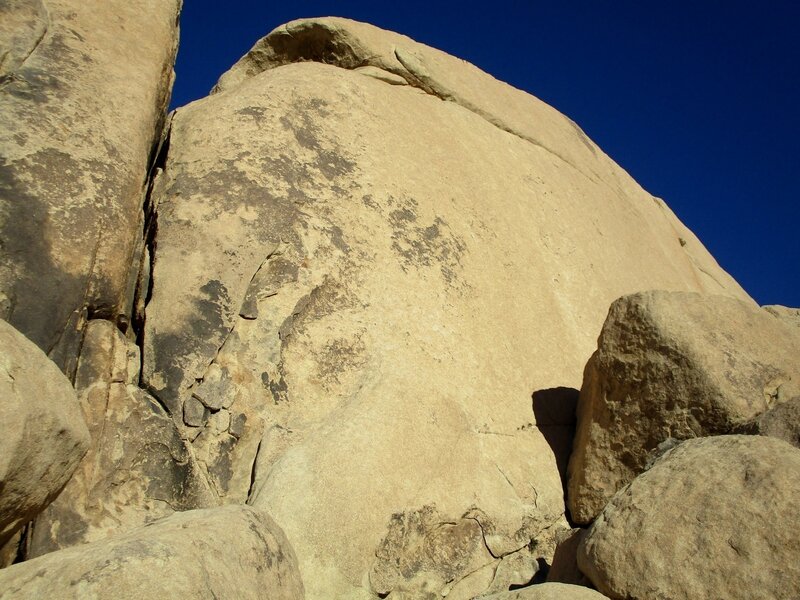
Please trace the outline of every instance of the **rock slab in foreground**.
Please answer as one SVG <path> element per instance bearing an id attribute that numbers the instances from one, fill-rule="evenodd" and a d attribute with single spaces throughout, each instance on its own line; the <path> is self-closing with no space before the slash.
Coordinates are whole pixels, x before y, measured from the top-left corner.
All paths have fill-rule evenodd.
<path id="1" fill-rule="evenodd" d="M 649 453 L 669 438 L 682 439 L 735 432 L 763 412 L 800 394 L 800 331 L 765 310 L 736 299 L 690 293 L 651 291 L 623 297 L 612 303 L 595 352 L 587 364 L 577 410 L 578 424 L 569 469 L 568 504 L 575 523 L 589 524 L 615 492 L 644 469 Z"/>
<path id="2" fill-rule="evenodd" d="M 6 543 L 13 534 L 53 500 L 69 479 L 89 447 L 90 437 L 76 394 L 70 383 L 53 362 L 49 360 L 39 348 L 5 321 L 0 321 L 0 546 Z"/>
<path id="3" fill-rule="evenodd" d="M 179 513 L 116 537 L 59 551 L 0 570 L 0 598 L 92 598 L 96 600 L 131 600 L 143 598 L 184 598 L 191 599 L 220 598 L 288 600 L 302 600 L 303 592 L 293 552 L 280 528 L 264 513 L 245 506 L 228 506 Z"/>
<path id="4" fill-rule="evenodd" d="M 700 598 L 753 599 L 800 598 L 800 514 L 797 509 L 800 495 L 800 451 L 781 440 L 765 437 L 736 435 L 689 440 L 663 455 L 650 469 L 638 477 L 612 499 L 590 529 L 579 549 L 578 563 L 597 588 L 610 597 L 633 600 L 660 598 L 687 600 Z"/>

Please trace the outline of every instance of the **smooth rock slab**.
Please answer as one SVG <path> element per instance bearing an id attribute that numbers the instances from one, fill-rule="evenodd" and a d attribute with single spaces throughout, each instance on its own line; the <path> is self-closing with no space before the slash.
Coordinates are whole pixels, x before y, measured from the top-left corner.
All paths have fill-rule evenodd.
<path id="1" fill-rule="evenodd" d="M 0 570 L 0 598 L 92 598 L 96 600 L 131 600 L 145 598 L 177 598 L 198 599 L 215 598 L 300 600 L 304 597 L 293 551 L 279 527 L 264 513 L 245 506 L 229 506 L 178 513 L 152 524 L 106 540 L 59 551 Z"/>
<path id="2" fill-rule="evenodd" d="M 69 381 L 38 347 L 4 321 L 0 321 L 0 546 L 6 543 L 14 533 L 52 501 L 68 481 L 89 447 L 90 437 L 76 394 Z"/>
<path id="3" fill-rule="evenodd" d="M 800 331 L 755 305 L 727 297 L 682 292 L 650 291 L 619 298 L 611 305 L 596 350 L 586 366 L 577 409 L 578 423 L 569 468 L 568 503 L 574 522 L 588 525 L 614 493 L 644 469 L 650 453 L 665 441 L 736 432 L 761 413 L 800 394 Z"/>
<path id="4" fill-rule="evenodd" d="M 800 591 L 800 513 L 797 509 L 800 495 L 800 451 L 781 440 L 758 436 L 720 436 L 688 440 L 660 457 L 652 467 L 615 495 L 589 530 L 579 549 L 577 564 L 599 590 L 612 598 L 635 600 L 662 598 L 677 600 L 704 598 L 749 599 L 799 598 Z"/>

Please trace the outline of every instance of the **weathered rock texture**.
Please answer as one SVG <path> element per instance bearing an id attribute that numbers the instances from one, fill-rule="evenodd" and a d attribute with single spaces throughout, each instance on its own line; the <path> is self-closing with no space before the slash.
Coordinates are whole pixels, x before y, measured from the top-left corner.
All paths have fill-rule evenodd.
<path id="1" fill-rule="evenodd" d="M 67 482 L 89 447 L 90 439 L 75 392 L 67 379 L 39 348 L 4 321 L 0 320 L 0 546 L 4 545 L 19 529 L 54 499 Z"/>
<path id="2" fill-rule="evenodd" d="M 718 436 L 687 441 L 663 455 L 652 467 L 615 495 L 590 529 L 578 553 L 579 565 L 601 591 L 612 598 L 639 599 L 668 598 L 675 600 L 703 598 L 751 599 L 800 598 L 800 516 L 797 509 L 797 499 L 800 495 L 800 451 L 781 440 L 757 436 Z"/>
<path id="3" fill-rule="evenodd" d="M 279 527 L 265 513 L 242 506 L 229 506 L 220 508 L 183 512 L 110 539 L 63 550 L 0 570 L 0 598 L 89 598 L 98 599 L 182 598 L 195 599 L 216 598 L 302 600 L 303 590 L 292 549 Z"/>
<path id="4" fill-rule="evenodd" d="M 543 583 L 545 584 L 534 585 L 514 591 L 511 591 L 480 597 L 484 600 L 602 600 L 608 597 L 590 588 L 574 585 L 559 583 Z"/>
<path id="5" fill-rule="evenodd" d="M 187 443 L 181 438 L 173 421 L 161 406 L 143 390 L 137 387 L 140 363 L 138 347 L 130 343 L 112 323 L 100 319 L 88 322 L 79 360 L 75 385 L 92 435 L 91 448 L 77 471 L 57 499 L 38 517 L 29 542 L 28 556 L 35 556 L 80 543 L 94 541 L 148 523 L 177 511 L 214 505 L 216 501 Z"/>
<path id="6" fill-rule="evenodd" d="M 568 531 L 561 532 L 556 540 L 557 544 L 549 570 L 546 578 L 547 582 L 571 584 L 582 586 L 588 585 L 589 581 L 579 569 L 577 563 L 577 552 L 581 539 L 585 534 L 585 530 L 576 528 Z"/>
<path id="7" fill-rule="evenodd" d="M 172 122 L 168 153 L 152 189 L 157 229 L 143 347 L 143 384 L 170 410 L 222 502 L 249 502 L 269 509 L 294 545 L 310 598 L 443 594 L 452 600 L 528 582 L 542 558 L 552 556 L 555 531 L 565 526 L 562 488 L 554 449 L 537 426 L 531 400 L 535 391 L 576 387 L 611 300 L 642 288 L 694 290 L 748 297 L 661 202 L 643 191 L 569 120 L 546 105 L 459 60 L 393 33 L 340 18 L 292 22 L 269 35 L 219 81 L 216 94 L 178 110 Z"/>
<path id="8" fill-rule="evenodd" d="M 594 353 L 586 367 L 578 407 L 578 425 L 570 465 L 568 500 L 572 518 L 578 523 L 590 523 L 614 493 L 644 469 L 649 453 L 667 439 L 681 439 L 734 432 L 761 413 L 800 394 L 800 331 L 758 307 L 727 297 L 653 291 L 620 298 L 611 307 Z"/>
<path id="9" fill-rule="evenodd" d="M 779 305 L 769 305 L 762 307 L 768 312 L 787 323 L 795 326 L 800 327 L 800 309 L 787 307 Z"/>
<path id="10" fill-rule="evenodd" d="M 760 434 L 781 439 L 800 449 L 800 395 L 775 406 L 761 414 L 749 423 L 739 428 L 738 433 Z"/>
<path id="11" fill-rule="evenodd" d="M 72 372 L 84 319 L 94 317 L 115 320 L 124 329 L 130 321 L 136 275 L 139 269 L 137 242 L 141 243 L 142 209 L 149 157 L 158 138 L 172 83 L 172 65 L 177 43 L 177 22 L 181 0 L 111 0 L 100 3 L 77 0 L 13 0 L 0 3 L 0 237 L 3 243 L 0 259 L 0 315 L 43 349 L 66 371 Z"/>

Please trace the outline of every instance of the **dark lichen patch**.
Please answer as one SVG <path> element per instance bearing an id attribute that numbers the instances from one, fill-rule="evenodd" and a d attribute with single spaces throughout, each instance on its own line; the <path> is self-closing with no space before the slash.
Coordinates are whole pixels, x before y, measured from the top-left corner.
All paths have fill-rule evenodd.
<path id="1" fill-rule="evenodd" d="M 336 225 L 332 225 L 325 230 L 328 234 L 331 241 L 332 245 L 343 253 L 347 254 L 351 247 L 346 243 L 342 229 Z"/>
<path id="2" fill-rule="evenodd" d="M 332 113 L 327 107 L 327 103 L 320 99 L 313 98 L 297 101 L 292 114 L 280 117 L 280 121 L 284 128 L 291 132 L 300 147 L 311 152 L 315 155 L 310 165 L 315 170 L 323 175 L 327 180 L 332 181 L 337 178 L 352 174 L 357 166 L 355 162 L 347 157 L 344 149 L 330 142 L 324 143 L 322 139 L 322 129 L 318 123 L 325 123 Z"/>
<path id="3" fill-rule="evenodd" d="M 401 260 L 404 270 L 410 267 L 414 268 L 437 266 L 447 284 L 453 284 L 464 253 L 466 249 L 466 245 L 461 238 L 452 233 L 446 221 L 439 217 L 435 218 L 432 224 L 426 226 L 416 225 L 416 219 L 411 218 L 411 212 L 407 210 L 395 210 L 390 215 L 390 222 L 394 228 L 392 236 L 392 247 Z"/>
<path id="4" fill-rule="evenodd" d="M 231 307 L 231 300 L 224 283 L 218 280 L 210 280 L 200 288 L 200 296 L 194 299 L 195 313 L 198 318 L 193 318 L 189 324 L 191 332 L 198 338 L 203 339 L 213 338 L 221 331 L 226 331 L 229 327 Z"/>
<path id="5" fill-rule="evenodd" d="M 92 250 L 92 225 L 101 221 L 94 207 L 74 204 L 61 213 L 62 217 L 57 219 L 51 215 L 53 207 L 63 205 L 64 198 L 82 198 L 87 190 L 73 175 L 80 174 L 83 165 L 63 152 L 51 150 L 38 152 L 21 160 L 0 164 L 0 204 L 3 214 L 0 225 L 0 268 L 3 290 L 8 299 L 2 316 L 46 352 L 50 351 L 57 343 L 75 311 L 82 310 L 90 283 L 89 260 Z M 63 250 L 52 246 L 55 241 L 63 238 L 79 242 L 87 253 L 86 268 L 83 272 L 69 272 L 52 258 Z M 111 289 L 111 284 L 98 282 L 96 288 Z M 109 299 L 101 295 L 99 300 L 107 304 Z"/>
<path id="6" fill-rule="evenodd" d="M 230 435 L 225 435 L 216 439 L 217 447 L 213 462 L 207 465 L 207 470 L 209 478 L 217 493 L 221 497 L 226 496 L 229 490 L 231 481 L 234 474 L 232 459 L 234 448 L 238 442 L 236 438 Z"/>
<path id="7" fill-rule="evenodd" d="M 278 404 L 282 402 L 287 402 L 289 399 L 289 390 L 283 374 L 282 364 L 279 368 L 280 373 L 278 379 L 268 379 L 266 388 L 267 387 L 272 396 L 274 404 Z"/>
<path id="8" fill-rule="evenodd" d="M 347 372 L 356 370 L 363 367 L 366 363 L 366 346 L 363 340 L 364 331 L 360 331 L 351 336 L 332 339 L 325 343 L 317 357 L 317 375 L 324 385 L 337 384 L 341 383 L 341 377 Z"/>
<path id="9" fill-rule="evenodd" d="M 418 510 L 395 514 L 391 517 L 386 534 L 375 552 L 376 559 L 370 572 L 370 583 L 376 594 L 390 594 L 393 589 L 413 581 L 417 575 L 424 573 L 437 575 L 441 582 L 456 582 L 469 574 L 469 568 L 475 557 L 487 554 L 481 526 L 475 519 L 466 516 L 451 522 L 441 516 L 435 506 L 427 505 Z"/>
<path id="10" fill-rule="evenodd" d="M 257 123 L 261 123 L 264 119 L 267 110 L 265 107 L 257 106 L 249 106 L 237 110 L 236 114 L 246 118 L 251 119 Z"/>
<path id="11" fill-rule="evenodd" d="M 148 389 L 162 402 L 173 417 L 179 421 L 182 417 L 181 391 L 183 387 L 188 387 L 185 380 L 192 375 L 186 371 L 186 357 L 192 355 L 200 356 L 205 358 L 204 364 L 210 364 L 223 342 L 229 334 L 233 317 L 230 297 L 224 284 L 217 280 L 212 280 L 201 286 L 198 296 L 192 299 L 191 317 L 176 332 L 162 333 L 155 333 L 152 345 L 154 359 L 155 373 L 160 375 L 163 382 L 163 387 L 155 387 L 152 383 L 152 379 L 147 383 Z"/>

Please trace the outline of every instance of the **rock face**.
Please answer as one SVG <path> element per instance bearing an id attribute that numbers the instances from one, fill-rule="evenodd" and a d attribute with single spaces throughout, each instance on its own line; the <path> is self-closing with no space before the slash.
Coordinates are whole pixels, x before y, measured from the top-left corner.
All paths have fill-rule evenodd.
<path id="1" fill-rule="evenodd" d="M 797 500 L 800 495 L 800 451 L 782 441 L 758 436 L 720 436 L 686 441 L 661 457 L 652 467 L 615 495 L 590 529 L 579 551 L 579 565 L 601 591 L 610 597 L 632 599 L 669 598 L 674 600 L 702 598 L 757 599 L 800 597 L 800 545 Z"/>
<path id="2" fill-rule="evenodd" d="M 800 395 L 800 333 L 771 314 L 748 303 L 725 297 L 707 297 L 697 294 L 654 291 L 623 297 L 612 304 L 598 342 L 598 348 L 586 366 L 578 407 L 578 425 L 570 463 L 568 499 L 572 517 L 576 523 L 590 523 L 614 493 L 644 469 L 649 453 L 666 440 L 732 433 L 766 410 Z"/>
<path id="3" fill-rule="evenodd" d="M 183 512 L 107 540 L 63 550 L 0 570 L 0 598 L 94 598 L 98 600 L 153 598 L 221 598 L 303 600 L 303 590 L 292 550 L 280 528 L 265 514 L 245 506 L 229 506 L 220 508 Z"/>
<path id="4" fill-rule="evenodd" d="M 552 108 L 459 60 L 393 33 L 338 18 L 291 22 L 260 41 L 219 83 L 214 95 L 178 110 L 172 122 L 168 152 L 152 187 L 157 226 L 150 300 L 146 307 L 142 382 L 168 409 L 222 502 L 245 502 L 269 509 L 295 546 L 309 598 L 440 594 L 459 599 L 529 581 L 540 558 L 552 556 L 556 530 L 566 527 L 558 463 L 565 457 L 538 428 L 531 394 L 557 388 L 576 388 L 611 300 L 644 288 L 705 291 L 749 299 L 660 201 L 642 190 L 571 122 Z"/>
<path id="5" fill-rule="evenodd" d="M 110 0 L 99 4 L 73 0 L 14 0 L 0 4 L 0 45 L 4 49 L 0 66 L 0 217 L 0 314 L 53 358 L 65 371 L 72 372 L 84 320 L 97 317 L 118 321 L 123 329 L 130 321 L 141 241 L 142 209 L 149 157 L 158 138 L 172 83 L 172 65 L 177 45 L 177 18 L 181 0 Z"/>
<path id="6" fill-rule="evenodd" d="M 0 321 L 0 453 L 0 546 L 6 543 L 11 536 L 54 499 L 67 482 L 89 447 L 90 439 L 75 392 L 69 382 L 54 364 L 30 341 L 4 321 Z"/>
<path id="7" fill-rule="evenodd" d="M 91 447 L 79 468 L 57 499 L 38 517 L 28 544 L 28 556 L 36 556 L 77 544 L 98 540 L 153 521 L 177 511 L 214 505 L 217 501 L 186 442 L 182 440 L 171 418 L 155 400 L 137 386 L 140 364 L 138 347 L 130 343 L 111 322 L 94 319 L 88 323 L 78 364 L 76 386 L 92 439 Z"/>

